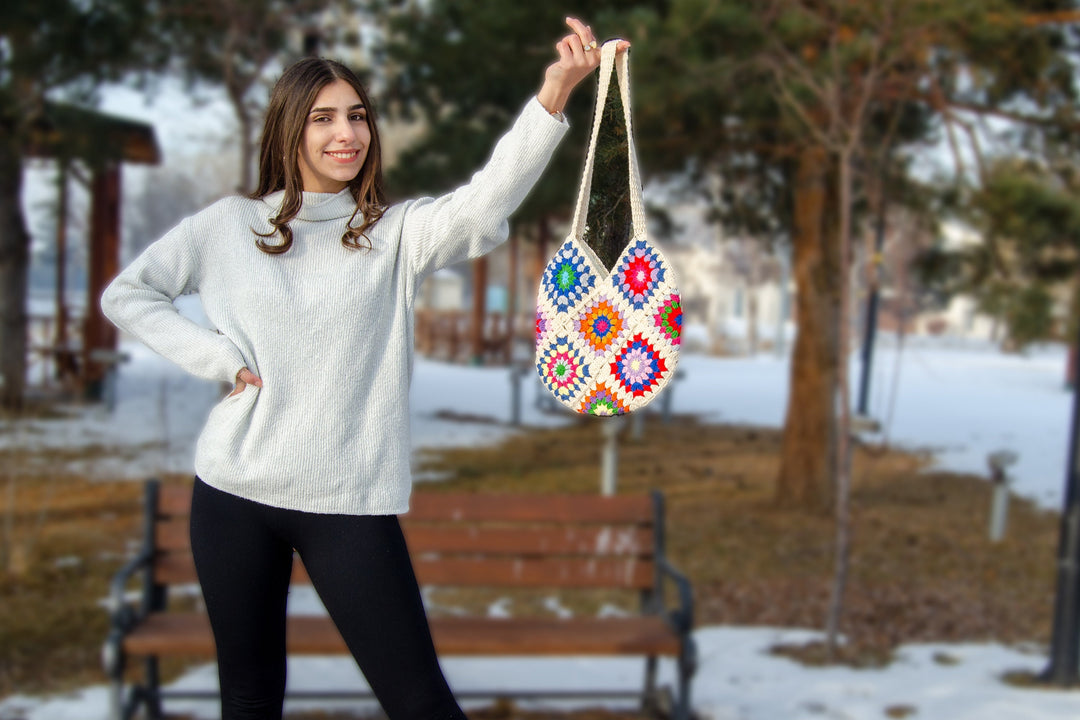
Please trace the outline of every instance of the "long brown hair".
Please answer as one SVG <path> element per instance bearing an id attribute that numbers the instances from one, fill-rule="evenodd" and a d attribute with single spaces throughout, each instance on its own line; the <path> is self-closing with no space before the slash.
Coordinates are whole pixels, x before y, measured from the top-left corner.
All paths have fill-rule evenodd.
<path id="1" fill-rule="evenodd" d="M 348 187 L 357 204 L 341 240 L 346 247 L 354 249 L 371 249 L 371 242 L 366 233 L 382 216 L 386 208 L 381 157 L 381 145 L 375 119 L 375 110 L 365 89 L 355 73 L 339 62 L 324 58 L 305 58 L 288 67 L 275 84 L 269 102 L 261 141 L 258 188 L 248 197 L 259 199 L 284 188 L 285 194 L 279 215 L 269 220 L 275 229 L 265 234 L 254 231 L 261 238 L 255 242 L 262 251 L 272 254 L 285 253 L 291 246 L 293 238 L 289 223 L 301 209 L 303 187 L 297 159 L 308 114 L 321 90 L 336 80 L 344 80 L 353 87 L 367 111 L 367 122 L 371 135 L 365 161 L 356 177 L 349 181 Z M 271 244 L 264 241 L 279 232 L 284 242 Z M 362 216 L 362 223 L 354 228 L 352 224 L 358 213 Z"/>

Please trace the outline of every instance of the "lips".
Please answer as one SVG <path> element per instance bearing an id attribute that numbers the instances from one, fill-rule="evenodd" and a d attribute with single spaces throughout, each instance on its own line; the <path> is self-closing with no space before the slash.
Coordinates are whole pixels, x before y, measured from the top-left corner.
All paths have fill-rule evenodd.
<path id="1" fill-rule="evenodd" d="M 326 151 L 325 154 L 340 162 L 350 162 L 358 158 L 359 150 L 348 150 L 346 151 Z"/>

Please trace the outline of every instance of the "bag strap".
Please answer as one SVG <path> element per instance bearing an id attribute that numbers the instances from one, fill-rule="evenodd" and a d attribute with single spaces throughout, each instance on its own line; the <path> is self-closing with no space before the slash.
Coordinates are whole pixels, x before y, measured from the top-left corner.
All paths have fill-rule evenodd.
<path id="1" fill-rule="evenodd" d="M 588 201 L 591 189 L 597 141 L 606 103 L 612 69 L 616 70 L 622 103 L 628 147 L 629 167 L 629 190 L 632 220 L 632 238 L 646 229 L 646 216 L 631 124 L 629 81 L 629 50 L 617 55 L 616 50 L 620 41 L 616 39 L 605 42 L 601 49 L 601 62 L 592 132 L 572 225 L 572 235 L 580 239 L 584 234 Z"/>

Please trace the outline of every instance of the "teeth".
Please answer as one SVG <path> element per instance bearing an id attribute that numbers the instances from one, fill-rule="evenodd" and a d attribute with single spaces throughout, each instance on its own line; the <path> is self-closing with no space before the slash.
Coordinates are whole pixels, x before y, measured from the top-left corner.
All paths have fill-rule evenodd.
<path id="1" fill-rule="evenodd" d="M 327 154 L 343 159 L 353 157 L 356 153 L 356 151 L 340 152 L 329 152 L 328 150 Z"/>

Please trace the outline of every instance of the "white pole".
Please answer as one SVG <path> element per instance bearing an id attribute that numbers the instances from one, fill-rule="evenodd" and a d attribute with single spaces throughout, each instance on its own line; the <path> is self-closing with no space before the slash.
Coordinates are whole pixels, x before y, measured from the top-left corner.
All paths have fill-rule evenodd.
<path id="1" fill-rule="evenodd" d="M 616 490 L 617 464 L 618 435 L 623 418 L 612 417 L 602 420 L 601 433 L 604 440 L 601 459 L 601 496 L 611 496 L 615 494 Z"/>
<path id="2" fill-rule="evenodd" d="M 989 455 L 987 459 L 991 474 L 991 480 L 994 485 L 989 526 L 989 539 L 996 543 L 1001 541 L 1004 537 L 1007 525 L 1010 479 L 1006 471 L 1007 467 L 1015 463 L 1018 458 L 1015 453 L 1008 451 L 999 451 Z"/>

